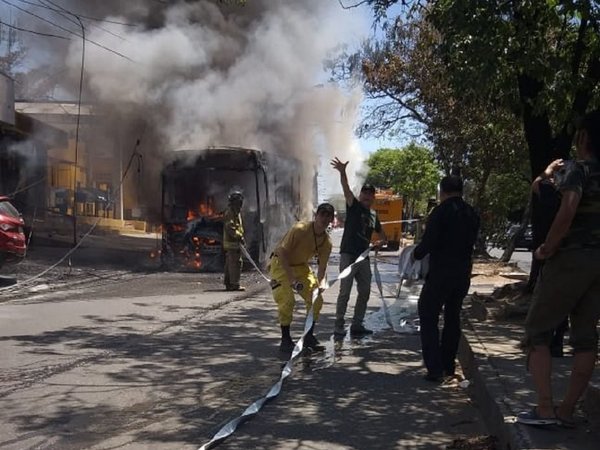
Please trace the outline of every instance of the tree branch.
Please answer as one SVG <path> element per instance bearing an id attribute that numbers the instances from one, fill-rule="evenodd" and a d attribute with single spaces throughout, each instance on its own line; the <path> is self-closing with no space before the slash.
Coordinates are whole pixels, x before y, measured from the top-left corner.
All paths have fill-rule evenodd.
<path id="1" fill-rule="evenodd" d="M 343 4 L 342 0 L 338 0 L 338 2 L 342 8 L 346 10 L 356 8 L 364 4 L 368 4 L 369 2 L 369 0 L 363 0 L 353 5 L 351 5 L 347 6 Z"/>

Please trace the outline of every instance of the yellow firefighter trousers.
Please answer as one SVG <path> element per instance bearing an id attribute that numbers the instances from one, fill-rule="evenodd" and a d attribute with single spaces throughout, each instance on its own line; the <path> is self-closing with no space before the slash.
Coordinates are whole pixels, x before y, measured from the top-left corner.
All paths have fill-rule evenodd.
<path id="1" fill-rule="evenodd" d="M 282 265 L 277 257 L 272 257 L 271 262 L 270 273 L 271 279 L 278 282 L 279 286 L 273 289 L 273 297 L 277 305 L 279 322 L 281 326 L 289 326 L 292 321 L 295 302 L 295 294 L 290 285 L 291 283 Z M 291 267 L 297 280 L 301 282 L 304 286 L 300 294 L 304 300 L 307 314 L 312 304 L 312 296 L 313 290 L 318 286 L 318 280 L 307 264 Z M 322 296 L 320 294 L 315 301 L 314 310 L 314 320 L 317 322 L 323 302 Z"/>

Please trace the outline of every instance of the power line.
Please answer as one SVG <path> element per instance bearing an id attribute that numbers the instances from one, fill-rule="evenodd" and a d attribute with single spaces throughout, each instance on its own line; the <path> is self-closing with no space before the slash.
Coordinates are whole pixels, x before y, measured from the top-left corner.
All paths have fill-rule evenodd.
<path id="1" fill-rule="evenodd" d="M 49 10 L 58 14 L 75 25 L 79 26 L 79 23 L 76 22 L 71 18 L 64 14 L 61 10 L 68 14 L 76 17 L 81 21 L 82 17 L 72 12 L 49 0 L 46 2 L 61 9 L 57 9 L 51 6 L 48 6 L 44 0 L 38 0 L 38 4 L 34 4 L 26 0 L 17 0 L 36 7 L 43 8 Z M 99 29 L 106 33 L 111 35 L 123 41 L 126 41 L 126 39 L 119 35 L 99 25 L 91 23 L 88 25 Z"/>
<path id="2" fill-rule="evenodd" d="M 47 33 L 40 32 L 23 28 L 0 21 L 0 25 L 4 25 L 15 30 L 29 33 L 45 37 L 50 37 L 68 40 L 71 40 L 71 38 L 63 36 Z"/>
<path id="3" fill-rule="evenodd" d="M 92 21 L 103 22 L 115 24 L 125 26 L 133 27 L 137 27 L 138 24 L 124 22 L 107 19 L 102 19 L 71 12 L 69 11 L 71 14 L 79 16 L 80 18 Z M 49 6 L 41 5 L 32 2 L 28 0 L 16 0 L 22 3 L 28 4 L 33 6 L 40 7 L 55 11 L 60 11 L 57 9 Z"/>
<path id="4" fill-rule="evenodd" d="M 70 21 L 77 24 L 81 27 L 82 47 L 81 64 L 79 84 L 78 95 L 78 106 L 76 119 L 75 150 L 73 181 L 74 186 L 73 187 L 74 196 L 73 201 L 73 245 L 77 245 L 77 182 L 78 160 L 78 151 L 80 127 L 82 95 L 84 75 L 86 42 L 85 31 L 85 27 L 80 17 L 68 11 L 59 5 L 54 4 L 51 0 L 48 0 L 49 3 L 70 15 L 75 17 L 76 21 L 59 11 L 58 14 Z"/>
<path id="5" fill-rule="evenodd" d="M 1 0 L 2 2 L 36 18 L 42 21 L 85 40 L 103 49 L 119 56 L 131 62 L 135 62 L 134 60 L 123 54 L 119 52 L 109 48 L 99 43 L 89 39 L 75 32 L 64 27 L 27 10 L 9 2 L 10 1 L 5 0 Z"/>
<path id="6" fill-rule="evenodd" d="M 68 21 L 76 25 L 77 27 L 80 24 L 71 17 L 66 15 L 62 12 L 60 10 L 56 10 L 52 9 L 52 11 L 59 15 Z M 29 4 L 33 6 L 46 9 L 50 9 L 50 7 L 43 4 L 43 0 L 38 0 L 40 4 L 34 4 L 30 2 L 23 0 L 16 0 L 18 1 Z"/>

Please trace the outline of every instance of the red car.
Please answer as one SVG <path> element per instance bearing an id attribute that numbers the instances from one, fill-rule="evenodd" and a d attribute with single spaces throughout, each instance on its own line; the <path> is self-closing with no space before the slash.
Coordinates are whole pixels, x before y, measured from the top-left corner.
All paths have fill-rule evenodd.
<path id="1" fill-rule="evenodd" d="M 0 267 L 6 262 L 12 262 L 21 260 L 25 256 L 26 250 L 26 240 L 24 232 L 24 222 L 19 212 L 9 201 L 8 197 L 0 196 Z"/>

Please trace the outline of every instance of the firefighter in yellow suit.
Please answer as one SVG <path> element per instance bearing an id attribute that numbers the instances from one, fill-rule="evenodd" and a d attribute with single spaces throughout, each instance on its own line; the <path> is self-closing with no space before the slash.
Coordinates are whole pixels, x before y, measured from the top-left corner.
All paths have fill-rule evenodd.
<path id="1" fill-rule="evenodd" d="M 233 191 L 228 198 L 228 207 L 224 215 L 223 248 L 225 252 L 224 283 L 226 291 L 245 291 L 244 287 L 240 286 L 240 281 L 242 265 L 242 258 L 240 246 L 244 244 L 244 229 L 241 214 L 241 210 L 243 203 L 243 195 L 238 191 Z"/>
<path id="2" fill-rule="evenodd" d="M 290 327 L 292 320 L 295 301 L 295 293 L 301 295 L 305 302 L 307 313 L 312 305 L 312 295 L 315 288 L 323 285 L 326 273 L 327 264 L 332 248 L 332 243 L 327 231 L 328 226 L 334 218 L 334 207 L 326 202 L 318 206 L 314 221 L 296 223 L 288 232 L 277 246 L 271 259 L 270 266 L 271 285 L 273 296 L 278 308 L 278 317 L 282 334 L 280 350 L 285 353 L 293 352 L 294 344 L 290 334 Z M 314 351 L 324 350 L 313 334 L 314 324 L 305 338 L 304 346 Z M 320 294 L 314 303 L 314 318 L 316 323 L 323 301 Z M 318 264 L 318 272 L 316 277 L 309 266 L 309 262 L 316 256 Z"/>

